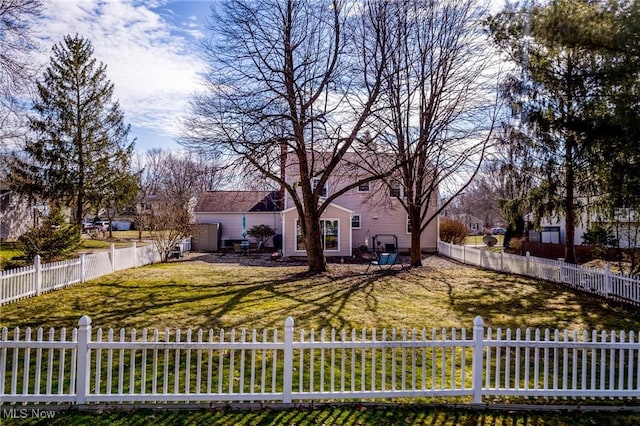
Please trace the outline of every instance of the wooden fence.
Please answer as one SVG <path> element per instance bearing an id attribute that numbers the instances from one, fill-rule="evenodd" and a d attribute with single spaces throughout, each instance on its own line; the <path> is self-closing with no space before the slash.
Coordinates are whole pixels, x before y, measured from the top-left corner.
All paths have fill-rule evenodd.
<path id="1" fill-rule="evenodd" d="M 272 402 L 399 399 L 451 397 L 463 402 L 482 403 L 485 397 L 578 398 L 640 398 L 640 341 L 633 332 L 583 332 L 485 329 L 482 318 L 476 317 L 471 335 L 464 330 L 350 330 L 295 331 L 291 317 L 286 320 L 284 330 L 235 331 L 129 330 L 92 330 L 90 318 L 84 316 L 69 335 L 65 330 L 2 330 L 0 340 L 0 399 L 5 403 L 60 403 L 81 404 L 104 403 L 205 403 L 239 401 Z"/>
<path id="2" fill-rule="evenodd" d="M 609 268 L 608 264 L 604 270 L 587 268 L 557 260 L 553 260 L 535 257 L 529 255 L 523 256 L 491 251 L 462 245 L 456 245 L 439 241 L 438 246 L 439 254 L 461 262 L 497 271 L 522 275 L 562 284 L 571 288 L 614 300 L 640 306 L 640 277 L 614 273 Z"/>
<path id="3" fill-rule="evenodd" d="M 29 266 L 0 272 L 0 306 L 9 303 L 25 298 L 30 297 L 78 283 L 93 279 L 121 270 L 142 266 L 160 261 L 160 256 L 154 244 L 138 247 L 134 241 L 132 246 L 118 249 L 112 244 L 109 251 L 92 254 L 80 254 L 78 258 L 64 261 L 42 264 L 38 255 L 34 260 L 34 264 Z M 187 238 L 181 242 L 182 250 L 186 252 L 190 251 L 191 239 Z"/>

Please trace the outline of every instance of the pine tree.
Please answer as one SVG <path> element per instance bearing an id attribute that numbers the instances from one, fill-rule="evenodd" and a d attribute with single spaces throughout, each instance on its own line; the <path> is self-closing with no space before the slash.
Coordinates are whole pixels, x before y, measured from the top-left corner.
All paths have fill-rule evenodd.
<path id="1" fill-rule="evenodd" d="M 620 24 L 619 13 L 624 7 L 623 2 L 604 3 L 567 0 L 554 0 L 541 6 L 508 9 L 489 20 L 489 25 L 496 45 L 517 64 L 516 71 L 505 86 L 505 95 L 518 119 L 510 132 L 518 137 L 510 139 L 511 144 L 525 141 L 534 161 L 527 165 L 528 172 L 536 174 L 536 180 L 528 195 L 537 217 L 564 214 L 566 231 L 566 261 L 575 262 L 574 229 L 593 198 L 607 191 L 594 177 L 593 169 L 600 162 L 589 151 L 612 152 L 611 148 L 594 137 L 598 133 L 605 110 L 611 109 L 611 91 L 607 88 L 620 86 L 610 68 L 619 61 L 615 47 L 620 34 L 615 33 Z"/>
<path id="2" fill-rule="evenodd" d="M 116 184 L 113 179 L 119 171 L 128 169 L 134 143 L 128 139 L 130 127 L 124 124 L 124 116 L 117 101 L 112 101 L 114 86 L 107 78 L 105 65 L 93 58 L 93 49 L 89 41 L 77 35 L 73 37 L 68 35 L 61 43 L 53 46 L 51 59 L 42 79 L 37 85 L 38 99 L 34 106 L 35 114 L 30 117 L 30 125 L 35 137 L 28 141 L 25 147 L 26 159 L 17 159 L 13 167 L 16 189 L 30 195 L 37 195 L 56 204 L 73 207 L 74 221 L 79 224 L 91 204 L 99 202 L 106 187 Z"/>
<path id="3" fill-rule="evenodd" d="M 58 210 L 53 210 L 43 220 L 41 226 L 29 229 L 25 234 L 21 235 L 18 241 L 19 246 L 29 260 L 31 260 L 37 255 L 41 256 L 44 261 L 49 261 L 59 259 L 67 258 L 73 255 L 80 244 L 80 226 L 66 223 L 64 215 Z"/>

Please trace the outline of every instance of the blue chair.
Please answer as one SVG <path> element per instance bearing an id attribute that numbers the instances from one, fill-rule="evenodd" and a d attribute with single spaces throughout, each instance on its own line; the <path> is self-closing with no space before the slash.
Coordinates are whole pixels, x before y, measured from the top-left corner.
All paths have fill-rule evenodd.
<path id="1" fill-rule="evenodd" d="M 392 268 L 398 261 L 399 257 L 397 252 L 389 253 L 384 253 L 378 254 L 377 258 L 371 261 L 367 268 L 367 272 L 371 265 L 376 265 L 382 270 L 388 270 Z M 402 263 L 399 264 L 403 267 Z"/>

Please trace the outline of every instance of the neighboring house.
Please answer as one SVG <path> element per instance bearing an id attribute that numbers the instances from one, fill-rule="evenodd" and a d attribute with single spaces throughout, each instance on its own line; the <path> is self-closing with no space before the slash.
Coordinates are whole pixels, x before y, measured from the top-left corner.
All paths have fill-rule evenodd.
<path id="1" fill-rule="evenodd" d="M 469 213 L 458 213 L 451 209 L 445 209 L 441 214 L 442 217 L 446 217 L 449 219 L 455 220 L 464 224 L 467 228 L 470 235 L 477 235 L 482 234 L 485 230 L 483 225 L 483 221 L 475 216 Z"/>
<path id="2" fill-rule="evenodd" d="M 326 256 L 351 256 L 362 248 L 373 249 L 373 238 L 377 235 L 394 235 L 397 239 L 399 251 L 408 252 L 411 244 L 411 232 L 406 213 L 396 198 L 397 194 L 402 196 L 402 188 L 389 188 L 380 182 L 371 182 L 352 189 L 338 197 L 321 215 L 321 231 Z M 220 243 L 224 246 L 226 240 L 241 240 L 242 218 L 244 214 L 247 229 L 256 224 L 265 224 L 274 228 L 282 237 L 282 250 L 284 256 L 305 256 L 304 242 L 300 230 L 298 213 L 289 194 L 285 195 L 283 205 L 279 201 L 280 192 L 213 191 L 202 194 L 198 201 L 195 212 L 196 223 L 220 223 Z M 351 166 L 337 169 L 324 188 L 323 195 L 329 196 L 336 188 L 341 188 L 362 178 Z M 421 247 L 424 252 L 435 252 L 437 248 L 437 222 L 435 219 L 422 234 Z M 295 166 L 286 165 L 286 180 L 293 185 L 298 174 Z M 431 204 L 435 210 L 436 200 L 435 194 Z M 389 241 L 385 236 L 385 250 Z"/>
<path id="3" fill-rule="evenodd" d="M 152 194 L 144 197 L 136 203 L 136 211 L 138 215 L 145 217 L 151 217 L 156 216 L 170 205 L 166 197 L 160 195 Z M 193 223 L 195 220 L 195 209 L 198 201 L 197 197 L 192 197 L 187 202 L 187 207 Z"/>
<path id="4" fill-rule="evenodd" d="M 612 230 L 614 236 L 619 242 L 620 248 L 640 248 L 640 213 L 630 209 L 616 209 L 614 220 L 604 220 L 594 215 L 589 216 L 584 212 L 578 219 L 574 230 L 575 234 L 574 245 L 580 245 L 583 241 L 583 235 L 591 229 L 597 226 L 601 226 Z M 539 231 L 529 231 L 529 241 L 545 243 L 553 243 L 566 244 L 566 228 L 564 216 L 560 215 L 551 219 L 545 218 L 541 220 Z M 526 215 L 525 220 L 529 221 L 532 219 L 531 215 Z"/>
<path id="5" fill-rule="evenodd" d="M 29 227 L 39 220 L 39 210 L 28 203 L 25 198 L 19 196 L 11 190 L 1 189 L 0 192 L 0 241 L 14 240 L 27 231 Z"/>

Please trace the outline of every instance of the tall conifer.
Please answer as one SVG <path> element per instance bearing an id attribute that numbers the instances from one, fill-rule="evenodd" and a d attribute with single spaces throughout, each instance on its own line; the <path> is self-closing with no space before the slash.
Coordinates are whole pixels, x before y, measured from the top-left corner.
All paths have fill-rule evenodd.
<path id="1" fill-rule="evenodd" d="M 131 126 L 124 124 L 124 115 L 117 101 L 112 100 L 114 85 L 107 78 L 105 65 L 94 58 L 91 43 L 79 35 L 73 36 L 67 35 L 61 43 L 54 45 L 50 62 L 37 86 L 39 96 L 34 105 L 35 114 L 30 117 L 30 125 L 34 136 L 26 142 L 25 150 L 26 156 L 13 164 L 16 189 L 72 208 L 74 220 L 79 224 L 90 206 L 97 209 L 106 187 L 117 184 L 113 179 L 123 170 L 128 169 L 134 144 L 128 137 Z"/>

